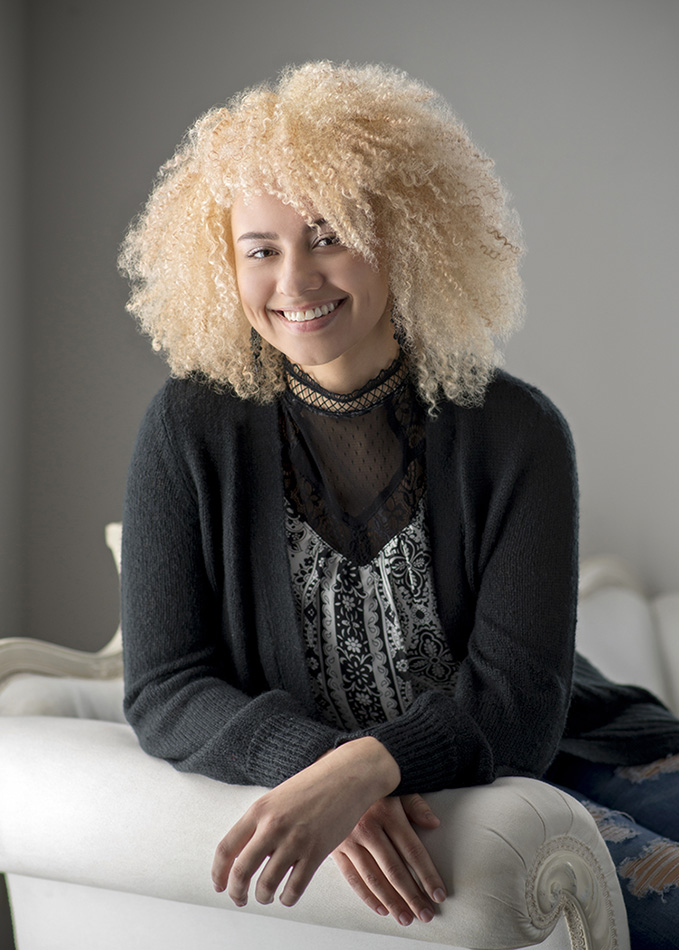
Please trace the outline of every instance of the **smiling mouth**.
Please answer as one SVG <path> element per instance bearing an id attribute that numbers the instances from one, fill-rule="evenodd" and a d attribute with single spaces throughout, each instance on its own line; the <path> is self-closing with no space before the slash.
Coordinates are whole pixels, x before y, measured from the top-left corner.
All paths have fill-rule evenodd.
<path id="1" fill-rule="evenodd" d="M 311 321 L 327 315 L 333 312 L 344 303 L 345 297 L 343 299 L 305 310 L 298 310 L 292 311 L 280 310 L 274 311 L 290 322 L 298 323 Z"/>

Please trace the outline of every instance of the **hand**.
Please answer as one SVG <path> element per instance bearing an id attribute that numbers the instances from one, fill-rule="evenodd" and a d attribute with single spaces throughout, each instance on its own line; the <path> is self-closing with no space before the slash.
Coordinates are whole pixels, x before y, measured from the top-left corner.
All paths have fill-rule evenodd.
<path id="1" fill-rule="evenodd" d="M 333 852 L 333 858 L 350 885 L 369 907 L 385 917 L 389 913 L 404 926 L 410 924 L 415 916 L 425 924 L 433 918 L 434 904 L 442 902 L 446 896 L 445 886 L 426 849 L 415 832 L 413 825 L 428 829 L 436 828 L 441 823 L 419 795 L 407 795 L 400 798 L 383 798 L 372 805 L 364 814 L 352 831 Z"/>
<path id="2" fill-rule="evenodd" d="M 237 907 L 246 904 L 251 880 L 264 861 L 268 860 L 257 881 L 254 897 L 261 903 L 272 903 L 277 887 L 292 868 L 280 898 L 283 905 L 292 906 L 300 898 L 321 862 L 349 833 L 369 806 L 399 785 L 400 773 L 396 762 L 381 743 L 372 737 L 365 737 L 344 744 L 328 753 L 315 763 L 260 797 L 231 829 L 217 847 L 212 872 L 215 890 L 226 890 Z"/>

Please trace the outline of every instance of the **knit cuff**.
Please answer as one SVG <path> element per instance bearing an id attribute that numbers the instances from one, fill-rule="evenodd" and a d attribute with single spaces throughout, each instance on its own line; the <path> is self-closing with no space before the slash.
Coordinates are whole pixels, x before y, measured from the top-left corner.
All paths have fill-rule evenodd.
<path id="1" fill-rule="evenodd" d="M 337 743 L 367 735 L 374 736 L 384 745 L 397 762 L 401 771 L 401 782 L 392 794 L 397 795 L 490 783 L 495 778 L 492 751 L 476 723 L 468 715 L 461 714 L 453 698 L 437 692 L 428 692 L 419 697 L 401 717 L 341 738 Z"/>
<path id="2" fill-rule="evenodd" d="M 255 783 L 270 787 L 274 787 L 313 763 L 336 744 L 337 730 L 303 716 L 285 715 L 268 718 L 254 734 L 247 748 L 247 771 Z"/>

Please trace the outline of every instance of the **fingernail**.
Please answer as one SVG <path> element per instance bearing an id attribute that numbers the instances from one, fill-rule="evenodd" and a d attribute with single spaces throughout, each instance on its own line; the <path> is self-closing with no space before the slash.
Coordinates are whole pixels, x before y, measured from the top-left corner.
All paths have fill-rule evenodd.
<path id="1" fill-rule="evenodd" d="M 217 883 L 214 883 L 213 886 L 215 891 L 219 893 L 223 892 L 225 888 L 221 885 Z"/>
<path id="2" fill-rule="evenodd" d="M 433 919 L 433 914 L 431 910 L 425 907 L 419 914 L 419 918 L 421 922 L 428 923 Z"/>
<path id="3" fill-rule="evenodd" d="M 379 906 L 375 908 L 376 912 L 381 916 L 388 916 L 388 911 L 385 907 L 381 906 Z"/>
<path id="4" fill-rule="evenodd" d="M 445 891 L 441 888 L 437 888 L 433 893 L 432 897 L 433 897 L 434 901 L 438 903 L 442 903 L 446 899 L 446 895 Z"/>
<path id="5" fill-rule="evenodd" d="M 399 915 L 398 920 L 401 925 L 406 926 L 410 925 L 413 919 L 411 915 L 405 912 L 404 912 Z"/>

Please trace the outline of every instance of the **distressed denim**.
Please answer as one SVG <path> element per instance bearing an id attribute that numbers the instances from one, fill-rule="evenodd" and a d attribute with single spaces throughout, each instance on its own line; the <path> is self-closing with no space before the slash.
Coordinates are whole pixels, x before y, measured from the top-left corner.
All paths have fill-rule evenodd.
<path id="1" fill-rule="evenodd" d="M 618 872 L 628 916 L 632 950 L 676 950 L 679 946 L 679 754 L 643 766 L 615 767 L 591 763 L 568 755 L 560 755 L 545 777 L 547 781 L 560 787 L 581 802 L 591 813 L 608 848 Z"/>

